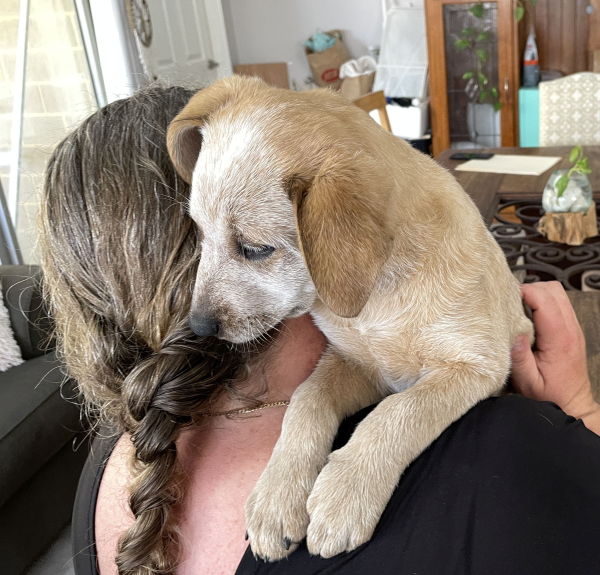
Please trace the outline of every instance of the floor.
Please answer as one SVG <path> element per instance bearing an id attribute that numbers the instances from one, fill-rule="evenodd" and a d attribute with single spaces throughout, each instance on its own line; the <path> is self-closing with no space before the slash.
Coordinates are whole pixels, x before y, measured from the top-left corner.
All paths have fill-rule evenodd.
<path id="1" fill-rule="evenodd" d="M 38 559 L 24 575 L 75 575 L 72 559 L 71 544 L 70 538 L 71 532 L 70 524 L 63 530 L 59 536 L 44 553 Z"/>

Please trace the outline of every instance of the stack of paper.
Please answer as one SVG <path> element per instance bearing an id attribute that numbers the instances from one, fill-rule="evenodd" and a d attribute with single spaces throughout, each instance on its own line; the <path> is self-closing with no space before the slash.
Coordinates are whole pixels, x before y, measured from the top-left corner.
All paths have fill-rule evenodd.
<path id="1" fill-rule="evenodd" d="M 531 156 L 527 155 L 501 155 L 497 154 L 487 160 L 470 160 L 454 168 L 459 171 L 466 171 L 498 173 L 539 176 L 561 161 L 562 157 Z"/>

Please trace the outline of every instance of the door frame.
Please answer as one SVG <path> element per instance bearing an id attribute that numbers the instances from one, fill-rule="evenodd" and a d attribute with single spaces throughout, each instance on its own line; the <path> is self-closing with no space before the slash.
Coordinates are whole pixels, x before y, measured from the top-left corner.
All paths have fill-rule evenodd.
<path id="1" fill-rule="evenodd" d="M 437 156 L 445 149 L 450 148 L 445 42 L 443 13 L 444 5 L 461 4 L 476 4 L 471 0 L 425 0 L 426 27 L 429 67 L 430 105 L 433 155 Z M 517 45 L 517 22 L 514 16 L 515 0 L 490 0 L 498 5 L 498 73 L 500 101 L 503 105 L 501 112 L 501 146 L 518 146 L 518 93 L 519 75 Z"/>
<path id="2" fill-rule="evenodd" d="M 222 0 L 204 0 L 208 18 L 208 23 L 211 35 L 213 41 L 214 55 L 219 63 L 218 75 L 220 78 L 234 74 L 230 53 L 226 27 L 222 5 Z M 212 35 L 214 29 L 219 29 L 222 33 L 218 34 L 218 39 Z"/>

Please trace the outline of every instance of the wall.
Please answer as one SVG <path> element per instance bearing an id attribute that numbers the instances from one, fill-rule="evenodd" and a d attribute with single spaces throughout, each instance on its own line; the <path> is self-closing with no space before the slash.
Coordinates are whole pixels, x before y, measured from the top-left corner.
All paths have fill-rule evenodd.
<path id="1" fill-rule="evenodd" d="M 46 163 L 55 144 L 73 127 L 95 109 L 96 105 L 72 0 L 31 0 L 27 54 L 21 162 L 16 230 L 25 263 L 37 263 L 38 259 L 35 250 L 37 239 L 36 222 L 39 192 Z M 12 117 L 19 0 L 1 0 L 0 19 L 0 158 L 5 158 L 11 146 L 10 135 Z M 8 193 L 9 168 L 5 161 L 0 161 L 0 176 L 5 193 Z"/>
<path id="2" fill-rule="evenodd" d="M 302 42 L 307 39 L 319 28 L 325 30 L 340 28 L 352 58 L 369 54 L 369 46 L 380 46 L 382 30 L 382 5 L 380 0 L 222 0 L 231 56 L 233 64 L 250 64 L 276 62 L 287 62 L 290 81 L 294 80 L 298 89 L 306 89 L 305 79 L 312 74 L 307 63 Z"/>

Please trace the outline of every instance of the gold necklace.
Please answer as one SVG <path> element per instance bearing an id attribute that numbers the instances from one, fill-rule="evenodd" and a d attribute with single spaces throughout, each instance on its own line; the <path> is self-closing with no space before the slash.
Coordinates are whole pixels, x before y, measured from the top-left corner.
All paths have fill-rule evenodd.
<path id="1" fill-rule="evenodd" d="M 260 406 L 252 409 L 244 408 L 220 412 L 210 413 L 203 413 L 199 414 L 199 417 L 214 417 L 232 415 L 249 413 L 271 407 L 284 406 L 288 406 L 291 402 L 286 400 L 287 401 L 281 401 L 263 404 Z"/>

